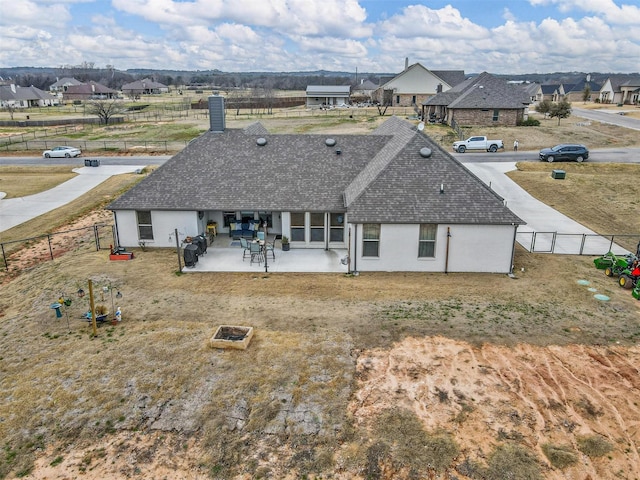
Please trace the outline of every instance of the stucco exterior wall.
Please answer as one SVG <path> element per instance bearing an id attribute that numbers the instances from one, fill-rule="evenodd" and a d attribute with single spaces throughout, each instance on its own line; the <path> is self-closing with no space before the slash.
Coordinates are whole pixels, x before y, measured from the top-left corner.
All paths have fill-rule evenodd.
<path id="1" fill-rule="evenodd" d="M 153 240 L 144 240 L 146 247 L 176 247 L 175 233 L 175 229 L 177 229 L 180 242 L 187 236 L 195 236 L 206 231 L 202 226 L 202 222 L 206 223 L 205 219 L 199 220 L 197 212 L 173 211 L 151 211 L 152 220 Z M 117 229 L 119 245 L 128 248 L 138 247 L 139 243 L 136 212 L 128 210 L 124 211 L 115 211 L 115 219 L 117 223 Z"/>
<path id="2" fill-rule="evenodd" d="M 362 257 L 362 225 L 352 225 L 353 231 L 358 233 L 352 237 L 351 254 L 351 269 L 359 271 L 404 271 L 445 272 L 445 264 L 447 272 L 468 272 L 509 273 L 511 269 L 515 227 L 510 225 L 499 226 L 483 225 L 439 225 L 436 240 L 435 256 L 431 258 L 418 258 L 419 225 L 393 225 L 381 225 L 379 257 Z M 451 230 L 447 245 L 447 226 Z"/>

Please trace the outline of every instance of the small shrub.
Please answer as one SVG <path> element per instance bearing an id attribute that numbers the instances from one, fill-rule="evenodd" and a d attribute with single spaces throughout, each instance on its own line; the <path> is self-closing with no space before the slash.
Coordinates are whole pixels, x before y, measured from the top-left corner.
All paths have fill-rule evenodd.
<path id="1" fill-rule="evenodd" d="M 591 435 L 577 438 L 578 449 L 583 453 L 591 458 L 604 456 L 605 455 L 613 450 L 613 445 L 603 437 L 598 435 Z"/>
<path id="2" fill-rule="evenodd" d="M 562 469 L 577 462 L 578 458 L 576 454 L 570 446 L 560 445 L 555 445 L 548 443 L 542 445 L 542 450 L 549 461 L 554 468 Z"/>
<path id="3" fill-rule="evenodd" d="M 527 120 L 521 121 L 518 124 L 518 126 L 538 126 L 540 125 L 540 121 L 536 119 L 532 118 L 528 118 Z"/>
<path id="4" fill-rule="evenodd" d="M 505 444 L 497 447 L 491 454 L 489 458 L 486 478 L 497 479 L 526 480 L 535 480 L 543 478 L 541 474 L 538 459 L 530 452 L 521 446 L 516 444 Z"/>

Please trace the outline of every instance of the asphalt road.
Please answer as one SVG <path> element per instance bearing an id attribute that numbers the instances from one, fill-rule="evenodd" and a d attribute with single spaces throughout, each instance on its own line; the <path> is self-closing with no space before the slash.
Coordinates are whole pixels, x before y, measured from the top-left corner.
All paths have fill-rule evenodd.
<path id="1" fill-rule="evenodd" d="M 65 165 L 84 166 L 85 159 L 99 159 L 101 165 L 161 165 L 172 156 L 108 156 L 104 157 L 96 156 L 85 156 L 74 158 L 45 159 L 41 157 L 19 157 L 0 157 L 0 165 Z M 464 163 L 505 162 L 538 161 L 538 151 L 521 151 L 515 152 L 506 150 L 501 152 L 492 153 L 480 152 L 468 152 L 461 154 L 450 152 L 455 158 Z M 593 163 L 640 163 L 640 148 L 612 148 L 591 150 L 588 162 Z"/>
<path id="2" fill-rule="evenodd" d="M 625 112 L 625 110 L 633 109 L 634 107 L 627 106 L 621 107 L 617 111 L 610 110 L 589 110 L 572 107 L 572 114 L 584 118 L 596 121 L 615 125 L 634 130 L 640 130 L 640 119 L 630 117 L 620 114 Z"/>

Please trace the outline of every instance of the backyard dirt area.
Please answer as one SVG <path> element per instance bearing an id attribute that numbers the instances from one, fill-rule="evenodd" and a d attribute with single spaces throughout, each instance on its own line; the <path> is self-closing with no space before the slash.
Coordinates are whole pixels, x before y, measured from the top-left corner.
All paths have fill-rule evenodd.
<path id="1" fill-rule="evenodd" d="M 593 266 L 593 257 L 535 254 L 516 249 L 514 275 L 386 273 L 340 274 L 178 273 L 176 253 L 170 250 L 136 249 L 132 261 L 109 261 L 107 250 L 96 251 L 89 225 L 110 222 L 110 213 L 100 208 L 83 212 L 89 204 L 85 196 L 55 229 L 78 231 L 29 242 L 10 257 L 8 271 L 0 273 L 0 478 L 113 480 L 125 478 L 152 479 L 376 479 L 519 480 L 548 479 L 607 480 L 640 478 L 640 302 Z M 549 165 L 535 163 L 512 174 L 533 195 L 598 230 L 640 232 L 637 210 L 638 187 L 621 189 L 636 166 L 567 165 L 568 178 L 561 185 L 549 179 Z M 211 349 L 209 341 L 219 325 L 252 326 L 255 334 L 246 350 Z M 96 336 L 83 315 L 89 308 L 89 295 L 79 298 L 78 289 L 86 292 L 91 278 L 96 302 L 111 313 L 119 306 L 123 313 L 121 323 L 99 325 Z M 130 176 L 101 187 L 99 206 L 136 180 Z M 60 296 L 71 301 L 58 318 L 51 306 Z M 54 213 L 37 221 L 39 230 L 56 221 Z"/>
<path id="2" fill-rule="evenodd" d="M 0 435 L 5 441 L 0 473 L 8 478 L 55 479 L 114 479 L 295 478 L 380 479 L 425 478 L 604 479 L 640 477 L 640 346 L 640 303 L 594 267 L 590 258 L 516 252 L 516 279 L 502 275 L 381 273 L 356 276 L 325 274 L 177 274 L 175 252 L 140 250 L 133 261 L 112 262 L 104 251 L 94 252 L 89 238 L 77 239 L 55 260 L 26 266 L 4 275 L 0 304 L 1 390 L 11 394 L 0 399 Z M 99 326 L 96 338 L 82 315 L 89 301 L 74 294 L 92 278 L 97 302 L 112 308 L 111 293 L 121 291 L 122 323 Z M 255 335 L 246 351 L 211 350 L 208 341 L 219 324 L 254 326 Z M 74 300 L 59 319 L 49 307 L 61 294 Z M 76 221 L 73 228 L 106 220 L 103 210 Z M 610 296 L 608 303 L 594 299 L 594 291 Z"/>

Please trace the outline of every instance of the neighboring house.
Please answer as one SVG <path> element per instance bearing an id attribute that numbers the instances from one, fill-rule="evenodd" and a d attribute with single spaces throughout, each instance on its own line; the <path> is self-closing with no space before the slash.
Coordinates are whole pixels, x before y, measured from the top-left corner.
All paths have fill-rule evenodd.
<path id="1" fill-rule="evenodd" d="M 147 78 L 132 82 L 123 85 L 121 90 L 124 95 L 133 96 L 157 94 L 168 93 L 169 89 L 166 85 L 154 81 Z"/>
<path id="2" fill-rule="evenodd" d="M 372 94 L 372 99 L 382 105 L 396 106 L 417 107 L 430 98 L 441 92 L 445 92 L 465 80 L 464 70 L 441 71 L 430 70 L 419 63 L 408 66 L 408 59 L 405 59 L 405 70 L 376 89 Z"/>
<path id="3" fill-rule="evenodd" d="M 88 83 L 77 85 L 70 85 L 63 93 L 63 97 L 64 101 L 84 100 L 95 99 L 108 99 L 117 98 L 118 92 L 103 85 L 92 81 Z"/>
<path id="4" fill-rule="evenodd" d="M 508 126 L 515 126 L 526 119 L 530 99 L 520 85 L 512 84 L 488 73 L 484 72 L 476 77 L 471 78 L 445 92 L 439 94 L 423 103 L 422 108 L 422 117 L 430 121 L 434 119 L 451 125 L 455 123 L 459 125 Z"/>
<path id="5" fill-rule="evenodd" d="M 640 77 L 629 78 L 629 76 L 612 76 L 607 78 L 600 90 L 599 99 L 601 103 L 630 104 L 636 104 L 640 103 Z"/>
<path id="6" fill-rule="evenodd" d="M 599 98 L 599 94 L 601 86 L 595 82 L 591 81 L 591 76 L 587 75 L 585 79 L 573 85 L 563 85 L 565 99 L 570 102 L 574 102 L 595 101 L 595 99 Z M 587 99 L 584 98 L 586 90 L 588 90 L 589 94 Z"/>
<path id="7" fill-rule="evenodd" d="M 306 107 L 320 107 L 337 106 L 350 103 L 350 93 L 351 87 L 348 85 L 341 86 L 309 85 L 306 89 Z"/>
<path id="8" fill-rule="evenodd" d="M 542 100 L 555 101 L 554 98 L 558 89 L 561 86 L 557 84 L 543 84 L 541 85 L 542 95 Z"/>
<path id="9" fill-rule="evenodd" d="M 372 101 L 372 94 L 374 90 L 379 86 L 367 79 L 361 79 L 360 83 L 353 87 L 353 97 L 361 98 L 368 102 Z"/>
<path id="10" fill-rule="evenodd" d="M 531 104 L 539 102 L 543 100 L 543 90 L 541 85 L 537 83 L 525 83 L 520 85 L 528 97 Z"/>
<path id="11" fill-rule="evenodd" d="M 72 86 L 78 85 L 82 85 L 82 83 L 74 78 L 68 77 L 63 77 L 62 79 L 58 79 L 56 82 L 49 86 L 49 91 L 53 93 L 61 93 L 66 91 L 67 87 Z"/>
<path id="12" fill-rule="evenodd" d="M 0 107 L 4 108 L 9 107 L 17 108 L 40 107 L 58 105 L 58 99 L 50 93 L 39 89 L 33 86 L 27 87 L 22 87 L 12 84 L 10 85 L 4 85 L 0 86 Z"/>
<path id="13" fill-rule="evenodd" d="M 271 134 L 258 122 L 242 130 L 225 128 L 223 97 L 213 96 L 209 98 L 211 128 L 139 183 L 107 206 L 113 212 L 118 246 L 135 248 L 142 242 L 148 247 L 176 248 L 175 229 L 181 239 L 205 232 L 208 221 L 218 222 L 218 235 L 228 234 L 231 223 L 257 221 L 268 223 L 269 233 L 288 236 L 292 249 L 347 249 L 350 271 L 511 272 L 517 226 L 525 223 L 506 207 L 503 199 L 411 123 L 392 116 L 369 135 Z"/>

